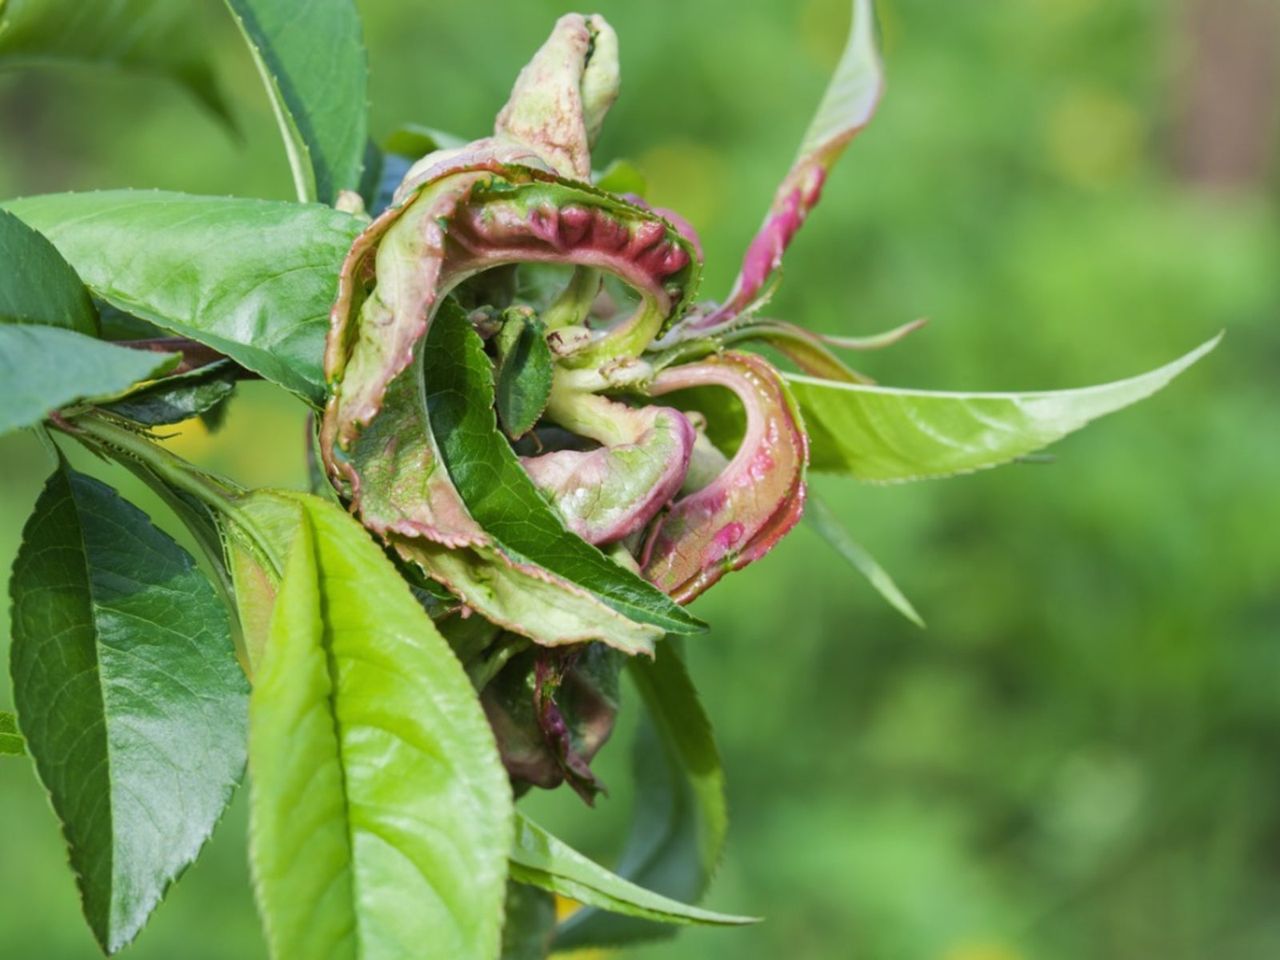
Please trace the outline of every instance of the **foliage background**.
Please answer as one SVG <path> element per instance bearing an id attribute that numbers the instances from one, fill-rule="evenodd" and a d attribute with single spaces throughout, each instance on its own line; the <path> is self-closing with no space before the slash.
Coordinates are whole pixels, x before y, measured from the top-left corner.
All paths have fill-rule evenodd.
<path id="1" fill-rule="evenodd" d="M 818 478 L 815 487 L 891 570 L 930 622 L 924 633 L 895 616 L 803 527 L 764 562 L 728 579 L 698 605 L 715 630 L 688 648 L 729 769 L 733 838 L 711 904 L 770 918 L 755 931 L 696 931 L 631 956 L 711 960 L 746 957 L 985 960 L 1163 957 L 1245 959 L 1280 956 L 1280 593 L 1280 468 L 1275 380 L 1280 364 L 1280 234 L 1275 156 L 1280 26 L 1265 0 L 1218 2 L 1219 15 L 1253 25 L 1224 47 L 1187 0 L 880 0 L 891 89 L 877 121 L 848 154 L 795 247 L 775 312 L 830 332 L 867 333 L 925 314 L 934 322 L 904 346 L 865 359 L 865 369 L 887 383 L 955 389 L 1065 388 L 1132 374 L 1170 359 L 1226 327 L 1225 345 L 1163 395 L 1059 445 L 1054 466 L 1019 466 L 942 483 L 874 489 Z M 848 12 L 844 0 L 602 2 L 622 38 L 624 89 L 597 155 L 632 157 L 649 176 L 652 200 L 685 212 L 706 241 L 708 295 L 723 293 L 837 56 Z M 104 73 L 0 73 L 0 195 L 125 186 L 290 198 L 289 179 L 259 80 L 218 4 L 193 5 L 193 28 L 207 32 L 243 133 L 234 139 L 178 89 Z M 484 134 L 518 69 L 568 4 L 548 0 L 364 4 L 376 136 L 409 119 L 471 136 Z M 94 957 L 50 809 L 29 771 L 9 762 L 0 771 L 0 957 Z M 126 957 L 213 960 L 262 957 L 245 865 L 241 803 Z M 251 483 L 303 484 L 302 410 L 278 392 L 250 383 L 217 437 L 190 426 L 171 441 L 178 451 Z M 533 798 L 538 814 L 606 862 L 627 817 L 627 724 L 600 761 L 613 793 L 589 816 L 572 795 Z M 8 566 L 48 465 L 32 439 L 0 441 L 0 565 Z M 136 484 L 105 473 L 141 501 Z"/>

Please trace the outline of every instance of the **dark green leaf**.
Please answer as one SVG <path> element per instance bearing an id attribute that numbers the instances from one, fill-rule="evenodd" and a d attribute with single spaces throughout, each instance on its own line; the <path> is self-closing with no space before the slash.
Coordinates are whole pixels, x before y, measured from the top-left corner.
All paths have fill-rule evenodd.
<path id="1" fill-rule="evenodd" d="M 545 960 L 549 953 L 552 934 L 555 927 L 556 911 L 554 897 L 544 890 L 510 881 L 508 885 L 503 931 L 501 960 Z"/>
<path id="2" fill-rule="evenodd" d="M 15 715 L 6 711 L 0 711 L 0 756 L 22 756 L 25 752 L 25 742 L 18 729 Z"/>
<path id="3" fill-rule="evenodd" d="M 492 369 L 480 339 L 456 304 L 445 302 L 431 327 L 423 360 L 431 427 L 451 478 L 475 520 L 506 549 L 596 593 L 608 606 L 637 622 L 653 624 L 672 632 L 686 633 L 704 630 L 706 626 L 656 589 L 569 531 L 536 489 L 498 428 L 493 411 Z"/>
<path id="4" fill-rule="evenodd" d="M 891 577 L 868 551 L 850 537 L 827 505 L 810 491 L 806 506 L 804 517 L 817 534 L 858 572 L 864 576 L 878 593 L 895 609 L 914 624 L 923 628 L 925 624 L 922 618 Z"/>
<path id="5" fill-rule="evenodd" d="M 89 924 L 102 947 L 111 953 L 132 940 L 173 879 L 197 856 L 240 778 L 245 756 L 247 683 L 234 657 L 227 615 L 208 582 L 181 548 L 108 487 L 61 464 L 49 480 L 26 527 L 12 577 L 13 631 L 11 662 L 16 708 L 36 767 L 62 823 Z"/>
<path id="6" fill-rule="evenodd" d="M 203 23 L 204 5 L 186 0 L 20 0 L 0 5 L 0 63 L 5 65 L 86 64 L 169 78 L 181 84 L 215 114 L 230 123 L 230 115 L 215 79 Z"/>
<path id="7" fill-rule="evenodd" d="M 234 367 L 228 360 L 220 362 L 176 376 L 169 377 L 131 393 L 126 397 L 105 407 L 110 411 L 134 422 L 150 426 L 174 424 L 208 412 L 226 400 L 234 391 L 236 383 Z"/>
<path id="8" fill-rule="evenodd" d="M 511 855 L 511 875 L 514 880 L 535 886 L 601 909 L 666 924 L 692 924 L 734 926 L 758 922 L 758 918 L 722 914 L 690 906 L 652 892 L 627 881 L 590 860 L 522 815 L 517 812 L 515 841 Z"/>
<path id="9" fill-rule="evenodd" d="M 57 409 L 82 399 L 117 394 L 137 382 L 159 375 L 172 367 L 179 359 L 177 355 L 134 350 L 101 341 L 61 328 L 26 325 L 0 325 L 0 435 L 38 422 Z"/>
<path id="10" fill-rule="evenodd" d="M 811 442 L 811 465 L 814 469 L 843 472 L 866 481 L 891 482 L 946 476 L 999 465 L 1035 451 L 1080 428 L 1092 420 L 1131 405 L 1157 392 L 1216 346 L 1220 336 L 1170 364 L 1134 378 L 1088 388 L 1038 393 L 972 393 L 934 392 L 833 382 L 795 375 L 785 376 L 802 411 Z"/>
<path id="11" fill-rule="evenodd" d="M 705 892 L 718 864 L 726 840 L 728 823 L 723 770 L 710 725 L 683 662 L 671 640 L 659 645 L 654 662 L 635 657 L 629 663 L 632 677 L 646 705 L 648 715 L 638 733 L 634 754 L 637 786 L 631 829 L 616 872 L 645 888 L 685 902 L 697 902 Z M 667 927 L 631 917 L 623 917 L 587 907 L 566 919 L 557 931 L 556 946 L 562 949 L 611 944 L 622 944 L 671 935 Z"/>
<path id="12" fill-rule="evenodd" d="M 505 432 L 514 440 L 531 431 L 545 409 L 551 392 L 553 373 L 553 358 L 546 339 L 546 329 L 536 316 L 525 316 L 516 311 L 508 311 L 508 317 L 498 337 L 499 364 L 496 376 L 495 393 L 497 414 Z"/>
<path id="13" fill-rule="evenodd" d="M 47 235 L 96 296 L 133 315 L 217 349 L 245 367 L 319 405 L 326 392 L 321 365 L 329 308 L 336 294 L 338 269 L 361 225 L 358 218 L 319 206 L 230 198 L 200 197 L 166 192 L 126 190 L 32 197 L 6 203 L 6 207 Z"/>
<path id="14" fill-rule="evenodd" d="M 512 795 L 491 733 L 466 674 L 385 556 L 358 523 L 338 507 L 305 494 L 255 494 L 294 508 L 292 539 L 270 625 L 270 641 L 258 663 L 251 703 L 251 852 L 259 900 L 273 957 L 282 958 L 358 957 L 362 960 L 486 960 L 498 954 L 511 834 Z"/>
<path id="15" fill-rule="evenodd" d="M 6 266 L 0 277 L 0 324 L 37 324 L 68 329 L 91 336 L 98 334 L 98 317 L 88 292 L 74 271 L 50 242 L 11 213 L 0 210 L 0 262 Z"/>
<path id="16" fill-rule="evenodd" d="M 359 17 L 353 0 L 226 0 L 252 52 L 279 123 L 299 199 L 333 204 L 340 190 L 358 190 L 367 142 L 367 63 Z"/>

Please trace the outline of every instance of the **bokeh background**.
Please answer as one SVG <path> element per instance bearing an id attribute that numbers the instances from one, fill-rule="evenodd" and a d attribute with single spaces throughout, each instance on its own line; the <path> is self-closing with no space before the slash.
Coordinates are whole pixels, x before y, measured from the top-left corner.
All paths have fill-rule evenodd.
<path id="1" fill-rule="evenodd" d="M 879 0 L 890 85 L 879 119 L 848 153 L 792 252 L 775 313 L 827 332 L 865 334 L 924 315 L 933 322 L 907 342 L 861 364 L 882 382 L 947 390 L 1073 387 L 1141 372 L 1226 329 L 1222 347 L 1163 394 L 1058 445 L 1053 465 L 1021 465 L 945 482 L 878 488 L 818 477 L 813 486 L 893 573 L 930 623 L 924 632 L 903 621 L 803 526 L 765 561 L 728 579 L 697 606 L 715 630 L 687 648 L 717 730 L 728 769 L 733 838 L 710 904 L 769 917 L 752 931 L 698 931 L 626 954 L 636 958 L 826 958 L 958 960 L 1258 960 L 1280 956 L 1280 419 L 1276 379 L 1280 366 L 1280 4 L 1261 0 Z M 846 0 L 601 0 L 622 39 L 624 88 L 596 156 L 632 158 L 649 178 L 651 200 L 684 212 L 705 238 L 708 295 L 722 294 L 823 88 L 848 24 Z M 290 178 L 256 73 L 217 3 L 191 23 L 212 45 L 242 133 L 235 138 L 177 87 L 96 71 L 0 73 L 0 196 L 126 185 L 289 199 Z M 411 119 L 472 137 L 485 133 L 516 72 L 568 4 L 557 0 L 367 3 L 375 135 Z M 0 958 L 57 960 L 95 957 L 49 806 L 25 762 L 0 766 Z M 128 960 L 262 958 L 247 878 L 244 804 L 236 803 L 199 863 L 175 887 Z M 267 385 L 247 384 L 218 435 L 190 426 L 171 441 L 178 451 L 249 483 L 304 484 L 302 408 Z M 589 814 L 571 794 L 533 798 L 538 816 L 608 863 L 628 819 L 628 724 L 599 760 L 612 794 Z M 0 566 L 10 564 L 48 464 L 35 441 L 21 435 L 0 441 Z M 85 465 L 135 495 L 136 486 L 108 469 Z"/>

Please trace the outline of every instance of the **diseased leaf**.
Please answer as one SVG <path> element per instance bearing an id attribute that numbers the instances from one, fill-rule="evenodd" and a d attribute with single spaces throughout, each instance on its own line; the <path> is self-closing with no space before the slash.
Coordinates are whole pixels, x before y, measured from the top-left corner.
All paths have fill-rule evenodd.
<path id="1" fill-rule="evenodd" d="M 169 377 L 136 391 L 105 407 L 112 412 L 140 424 L 151 426 L 174 424 L 211 411 L 230 397 L 236 386 L 235 371 L 230 361 L 221 361 L 180 375 Z"/>
<path id="2" fill-rule="evenodd" d="M 25 742 L 17 727 L 16 716 L 12 713 L 5 711 L 0 711 L 0 756 L 20 756 L 25 754 Z"/>
<path id="3" fill-rule="evenodd" d="M 430 423 L 449 475 L 474 519 L 508 550 L 592 591 L 614 610 L 635 621 L 680 633 L 699 632 L 706 626 L 655 588 L 570 532 L 538 492 L 504 437 L 499 433 L 493 411 L 492 371 L 481 341 L 459 308 L 446 302 L 431 327 L 422 359 Z"/>
<path id="4" fill-rule="evenodd" d="M 6 66 L 85 64 L 168 78 L 185 87 L 214 114 L 230 124 L 230 114 L 215 77 L 201 19 L 204 5 L 184 0 L 13 0 L 0 4 L 0 63 Z"/>
<path id="5" fill-rule="evenodd" d="M 515 842 L 511 854 L 511 875 L 514 880 L 535 886 L 604 910 L 668 924 L 692 924 L 726 926 L 739 926 L 758 922 L 758 918 L 722 914 L 687 905 L 644 889 L 601 867 L 541 828 L 522 814 L 517 813 Z"/>
<path id="6" fill-rule="evenodd" d="M 336 294 L 338 270 L 362 223 L 356 218 L 321 206 L 162 192 L 123 190 L 45 195 L 8 202 L 4 206 L 47 236 L 97 297 L 126 312 L 218 350 L 245 367 L 320 406 L 326 393 L 321 364 L 330 306 Z"/>
<path id="7" fill-rule="evenodd" d="M 654 662 L 635 657 L 627 664 L 648 713 L 636 739 L 634 754 L 636 788 L 631 827 L 616 873 L 645 888 L 683 902 L 697 902 L 708 888 L 726 842 L 728 823 L 723 768 L 708 719 L 676 647 L 671 640 L 659 645 Z M 566 918 L 558 927 L 556 949 L 625 944 L 667 936 L 673 932 L 668 926 L 587 907 Z"/>
<path id="8" fill-rule="evenodd" d="M 6 266 L 0 277 L 0 324 L 36 324 L 67 329 L 90 336 L 98 334 L 98 316 L 88 292 L 74 271 L 47 239 L 9 212 L 0 211 L 0 262 Z"/>
<path id="9" fill-rule="evenodd" d="M 817 534 L 858 572 L 863 575 L 877 592 L 895 609 L 913 623 L 922 628 L 926 625 L 922 618 L 891 577 L 865 548 L 852 539 L 826 504 L 820 499 L 810 495 L 804 519 L 808 521 Z"/>
<path id="10" fill-rule="evenodd" d="M 363 960 L 487 960 L 498 955 L 512 826 L 512 794 L 490 731 L 465 672 L 370 535 L 340 508 L 307 494 L 259 493 L 253 496 L 294 510 L 295 523 L 270 626 L 270 640 L 257 666 L 251 704 L 251 853 L 258 898 L 271 951 L 276 958 L 345 957 Z"/>
<path id="11" fill-rule="evenodd" d="M 783 255 L 812 208 L 818 203 L 827 174 L 854 136 L 871 121 L 883 90 L 883 75 L 875 39 L 873 0 L 852 0 L 850 31 L 847 44 L 823 98 L 806 133 L 794 164 L 779 186 L 766 218 L 747 250 L 736 284 L 723 306 L 692 326 L 696 329 L 710 329 L 750 308 L 782 262 Z"/>
<path id="12" fill-rule="evenodd" d="M 247 42 L 265 85 L 283 137 L 299 201 L 332 204 L 340 191 L 359 189 L 367 139 L 367 62 L 359 16 L 352 0 L 226 0 Z"/>
<path id="13" fill-rule="evenodd" d="M 179 358 L 175 355 L 134 350 L 97 340 L 66 329 L 31 325 L 0 325 L 0 435 L 37 423 L 59 408 L 83 399 L 117 394 L 137 382 L 159 375 L 172 368 Z"/>
<path id="14" fill-rule="evenodd" d="M 102 948 L 112 953 L 134 938 L 170 884 L 199 853 L 240 779 L 245 759 L 247 684 L 234 656 L 226 610 L 188 554 L 107 486 L 63 464 L 51 475 L 27 525 L 12 577 L 13 631 L 11 662 L 16 709 L 36 766 L 62 824 L 89 925 Z"/>
<path id="15" fill-rule="evenodd" d="M 1097 418 L 1129 406 L 1157 392 L 1216 346 L 1221 334 L 1176 361 L 1138 377 L 1083 389 L 1028 393 L 979 393 L 935 392 L 830 382 L 797 375 L 785 375 L 801 408 L 811 444 L 811 464 L 814 469 L 846 473 L 858 479 L 875 482 L 893 482 L 945 476 L 996 466 L 1040 449 Z"/>
<path id="16" fill-rule="evenodd" d="M 508 316 L 498 337 L 499 365 L 496 374 L 495 393 L 497 414 L 505 432 L 514 440 L 532 430 L 545 409 L 551 392 L 553 373 L 553 357 L 546 340 L 546 328 L 536 316 L 524 316 L 515 311 L 508 311 Z"/>

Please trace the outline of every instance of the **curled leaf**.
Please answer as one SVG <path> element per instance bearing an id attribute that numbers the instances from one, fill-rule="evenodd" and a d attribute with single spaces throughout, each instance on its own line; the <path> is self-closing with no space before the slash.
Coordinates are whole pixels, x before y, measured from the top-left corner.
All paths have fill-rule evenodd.
<path id="1" fill-rule="evenodd" d="M 551 35 L 519 75 L 509 101 L 497 117 L 495 135 L 532 148 L 562 174 L 582 181 L 590 178 L 590 147 L 600 130 L 605 115 L 618 94 L 617 36 L 602 17 L 567 14 L 558 21 Z"/>
<path id="2" fill-rule="evenodd" d="M 746 432 L 736 453 L 715 481 L 677 501 L 656 522 L 645 549 L 643 567 L 645 576 L 680 602 L 689 602 L 728 572 L 740 568 L 764 555 L 798 521 L 803 509 L 808 448 L 800 417 L 779 374 L 763 359 L 752 354 L 728 352 L 697 363 L 668 368 L 653 381 L 649 392 L 658 395 L 695 387 L 713 385 L 730 389 L 741 401 L 746 413 Z"/>

